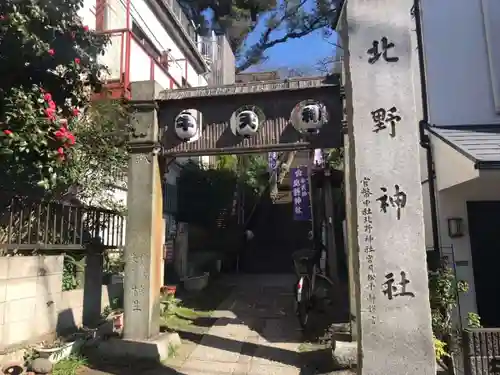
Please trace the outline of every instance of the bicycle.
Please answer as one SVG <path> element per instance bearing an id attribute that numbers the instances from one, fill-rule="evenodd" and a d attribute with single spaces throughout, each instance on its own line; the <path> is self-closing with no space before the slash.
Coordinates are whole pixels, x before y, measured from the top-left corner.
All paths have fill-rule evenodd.
<path id="1" fill-rule="evenodd" d="M 309 315 L 310 311 L 323 307 L 331 306 L 333 302 L 331 298 L 334 285 L 333 281 L 322 272 L 320 265 L 321 254 L 325 246 L 321 244 L 315 249 L 306 249 L 297 251 L 293 255 L 293 259 L 295 270 L 297 274 L 298 280 L 294 288 L 295 294 L 295 311 L 298 317 L 299 322 L 302 328 L 306 329 L 309 319 Z"/>

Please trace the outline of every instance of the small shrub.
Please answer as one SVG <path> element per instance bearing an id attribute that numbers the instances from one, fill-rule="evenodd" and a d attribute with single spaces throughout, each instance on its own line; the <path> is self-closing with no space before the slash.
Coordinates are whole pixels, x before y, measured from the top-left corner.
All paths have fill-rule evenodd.
<path id="1" fill-rule="evenodd" d="M 438 339 L 433 335 L 433 339 L 435 352 L 436 359 L 437 361 L 441 361 L 444 357 L 449 357 L 448 351 L 446 349 L 447 344 Z"/>
<path id="2" fill-rule="evenodd" d="M 480 328 L 482 327 L 481 323 L 481 319 L 479 315 L 475 313 L 471 312 L 469 312 L 467 316 L 467 324 L 469 328 Z"/>

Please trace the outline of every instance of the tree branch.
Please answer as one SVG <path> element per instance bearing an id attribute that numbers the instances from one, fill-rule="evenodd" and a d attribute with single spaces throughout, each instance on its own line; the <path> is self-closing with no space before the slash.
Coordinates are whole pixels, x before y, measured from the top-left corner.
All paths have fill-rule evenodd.
<path id="1" fill-rule="evenodd" d="M 298 5 L 287 10 L 284 13 L 277 22 L 269 25 L 262 35 L 259 41 L 253 46 L 251 48 L 246 57 L 236 68 L 236 73 L 242 72 L 262 59 L 265 51 L 275 46 L 286 42 L 293 39 L 299 39 L 315 31 L 329 26 L 330 24 L 329 20 L 336 14 L 338 9 L 334 8 L 323 14 L 319 14 L 311 19 L 306 19 L 305 25 L 299 30 L 292 29 L 283 36 L 275 39 L 271 39 L 271 34 L 282 26 L 293 17 L 294 13 L 298 12 L 301 7 L 306 3 L 306 0 L 302 0 Z M 270 18 L 276 17 L 276 14 Z"/>

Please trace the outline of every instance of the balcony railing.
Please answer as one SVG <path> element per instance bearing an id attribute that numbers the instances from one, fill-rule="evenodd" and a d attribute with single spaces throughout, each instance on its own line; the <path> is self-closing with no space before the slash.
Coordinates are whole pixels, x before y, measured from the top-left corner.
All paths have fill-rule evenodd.
<path id="1" fill-rule="evenodd" d="M 111 43 L 107 48 L 103 56 L 99 57 L 101 63 L 107 66 L 109 73 L 107 77 L 108 82 L 124 89 L 128 89 L 131 82 L 150 80 L 156 80 L 160 85 L 166 89 L 180 86 L 185 75 L 184 67 L 165 51 L 162 56 L 149 48 L 131 32 L 123 29 L 121 30 L 111 30 L 103 32 L 110 36 Z"/>
<path id="2" fill-rule="evenodd" d="M 187 16 L 184 11 L 182 7 L 177 0 L 161 0 L 172 12 L 177 19 L 180 24 L 185 32 L 191 40 L 196 47 L 197 44 L 197 35 L 196 30 L 191 21 Z"/>

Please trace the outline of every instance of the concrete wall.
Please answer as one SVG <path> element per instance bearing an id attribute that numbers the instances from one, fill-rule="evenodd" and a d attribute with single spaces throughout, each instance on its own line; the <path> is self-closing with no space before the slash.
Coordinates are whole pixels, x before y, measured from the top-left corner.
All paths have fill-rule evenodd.
<path id="1" fill-rule="evenodd" d="M 55 333 L 67 330 L 81 325 L 83 308 L 83 289 L 62 292 L 63 256 L 14 256 L 14 257 L 0 257 L 0 352 L 4 352 L 24 344 L 37 342 Z M 123 287 L 119 284 L 110 288 L 103 286 L 102 297 L 102 308 L 109 304 L 109 299 L 113 299 Z"/>
<path id="2" fill-rule="evenodd" d="M 235 57 L 233 52 L 225 35 L 221 35 L 217 37 L 220 53 L 220 58 L 222 62 L 222 84 L 235 84 Z"/>
<path id="3" fill-rule="evenodd" d="M 500 2 L 496 0 L 421 0 L 422 16 L 422 25 L 428 92 L 430 122 L 437 125 L 499 124 L 500 120 L 498 113 L 500 106 L 500 21 Z"/>

